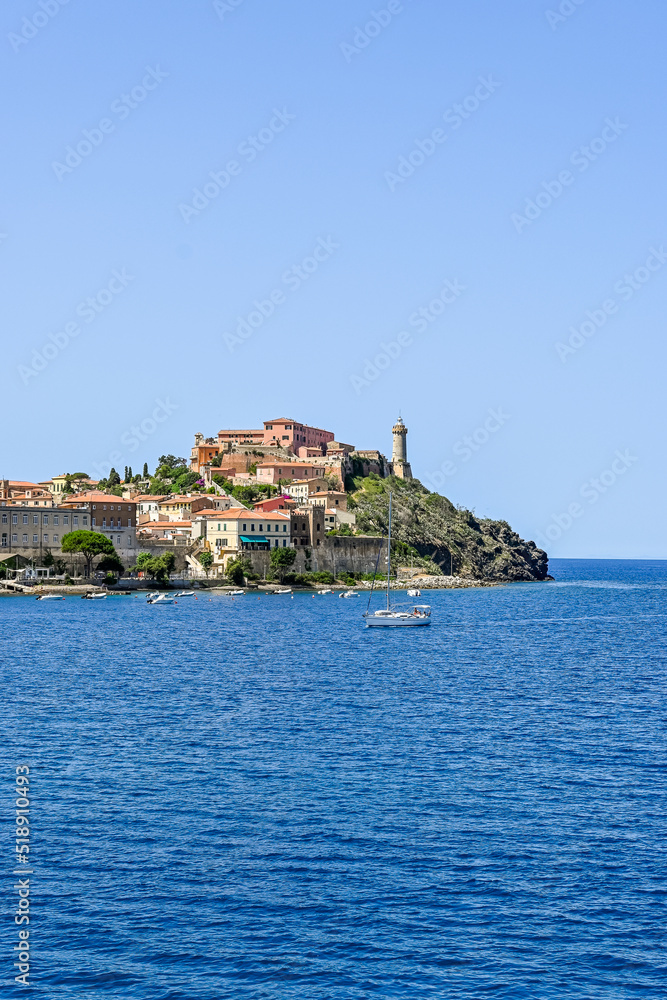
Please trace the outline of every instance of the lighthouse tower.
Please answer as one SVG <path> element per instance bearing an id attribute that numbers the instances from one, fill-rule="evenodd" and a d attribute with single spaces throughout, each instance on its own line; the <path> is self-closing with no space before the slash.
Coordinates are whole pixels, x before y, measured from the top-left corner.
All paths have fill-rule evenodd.
<path id="1" fill-rule="evenodd" d="M 393 474 L 398 477 L 404 479 L 412 479 L 411 467 L 407 459 L 407 444 L 406 439 L 408 431 L 400 416 L 392 429 L 393 439 L 392 460 Z"/>

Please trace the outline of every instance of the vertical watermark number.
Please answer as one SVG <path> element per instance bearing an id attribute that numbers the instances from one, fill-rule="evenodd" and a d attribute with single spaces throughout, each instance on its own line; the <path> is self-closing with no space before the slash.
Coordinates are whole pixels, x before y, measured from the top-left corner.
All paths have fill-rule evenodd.
<path id="1" fill-rule="evenodd" d="M 28 926 L 30 922 L 30 876 L 33 872 L 30 862 L 30 803 L 29 766 L 23 765 L 16 767 L 16 798 L 15 802 L 16 824 L 16 865 L 13 875 L 20 876 L 14 886 L 18 894 L 17 905 L 13 922 L 18 926 L 18 942 L 14 945 L 13 952 L 16 959 L 13 963 L 19 974 L 14 977 L 14 981 L 30 987 L 29 977 L 30 971 L 30 946 Z"/>

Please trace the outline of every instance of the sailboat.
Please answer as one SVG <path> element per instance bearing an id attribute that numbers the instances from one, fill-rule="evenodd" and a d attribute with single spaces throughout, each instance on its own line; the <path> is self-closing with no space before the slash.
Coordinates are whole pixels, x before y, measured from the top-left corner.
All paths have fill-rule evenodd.
<path id="1" fill-rule="evenodd" d="M 389 500 L 388 544 L 387 569 L 387 585 L 386 608 L 370 613 L 369 609 L 374 585 L 374 577 L 367 609 L 364 615 L 367 627 L 397 627 L 426 626 L 431 624 L 431 608 L 427 605 L 392 606 L 390 588 L 391 564 L 391 532 L 392 510 L 392 494 L 390 491 Z M 382 547 L 382 540 L 378 556 L 378 563 Z"/>

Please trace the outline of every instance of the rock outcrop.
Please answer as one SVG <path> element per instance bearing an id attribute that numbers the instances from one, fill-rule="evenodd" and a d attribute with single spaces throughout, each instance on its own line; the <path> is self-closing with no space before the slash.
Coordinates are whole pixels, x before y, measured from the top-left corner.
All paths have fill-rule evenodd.
<path id="1" fill-rule="evenodd" d="M 348 506 L 356 515 L 356 530 L 363 534 L 386 533 L 388 520 L 388 494 L 391 489 L 393 497 L 392 537 L 400 554 L 402 543 L 415 549 L 420 556 L 430 558 L 446 575 L 453 571 L 461 577 L 492 581 L 540 581 L 548 578 L 548 555 L 532 541 L 524 541 L 506 521 L 477 518 L 471 511 L 455 507 L 447 498 L 430 492 L 417 480 L 403 480 L 393 477 L 387 479 L 372 476 L 354 480 L 355 489 L 349 497 Z"/>

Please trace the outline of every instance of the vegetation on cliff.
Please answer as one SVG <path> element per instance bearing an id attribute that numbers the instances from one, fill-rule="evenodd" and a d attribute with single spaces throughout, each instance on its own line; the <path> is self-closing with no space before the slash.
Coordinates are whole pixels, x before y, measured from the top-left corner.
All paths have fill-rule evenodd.
<path id="1" fill-rule="evenodd" d="M 388 522 L 388 492 L 393 493 L 392 536 L 396 543 L 404 543 L 416 549 L 420 556 L 429 558 L 446 574 L 451 573 L 463 577 L 496 581 L 532 581 L 545 579 L 548 574 L 548 556 L 534 542 L 521 539 L 506 521 L 478 518 L 470 511 L 456 507 L 445 497 L 430 492 L 416 479 L 406 481 L 393 477 L 385 479 L 372 475 L 365 478 L 354 478 L 354 490 L 348 498 L 348 507 L 356 513 L 356 532 L 363 534 L 386 534 Z"/>

